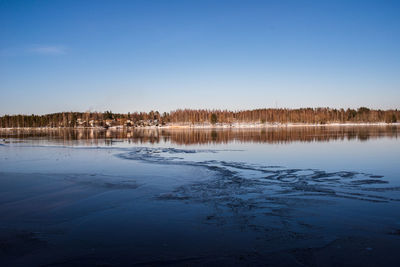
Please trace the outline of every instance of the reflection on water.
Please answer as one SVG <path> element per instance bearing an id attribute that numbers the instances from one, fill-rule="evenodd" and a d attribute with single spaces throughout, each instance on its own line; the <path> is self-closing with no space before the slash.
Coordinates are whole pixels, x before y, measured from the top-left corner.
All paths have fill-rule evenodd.
<path id="1" fill-rule="evenodd" d="M 0 266 L 83 266 L 109 265 L 114 266 L 140 265 L 217 266 L 263 266 L 267 263 L 273 266 L 340 266 L 353 261 L 355 266 L 398 266 L 400 241 L 400 168 L 398 162 L 400 155 L 399 126 L 320 126 L 316 127 L 282 127 L 258 129 L 125 129 L 118 130 L 90 129 L 26 129 L 0 130 Z"/>
<path id="2" fill-rule="evenodd" d="M 105 265 L 117 266 L 138 265 L 218 266 L 227 265 L 263 266 L 267 263 L 273 266 L 340 266 L 349 262 L 357 266 L 398 266 L 400 241 L 400 207 L 399 126 L 358 126 L 330 127 L 290 127 L 255 129 L 140 129 L 128 130 L 72 129 L 0 130 L 0 266 Z"/>
<path id="3" fill-rule="evenodd" d="M 88 144 L 104 143 L 111 145 L 119 139 L 134 143 L 160 143 L 167 142 L 179 145 L 204 144 L 214 144 L 236 142 L 269 143 L 312 142 L 321 142 L 337 140 L 358 140 L 362 141 L 374 138 L 398 138 L 400 131 L 400 127 L 395 125 L 393 126 L 344 126 L 292 127 L 284 127 L 253 129 L 252 128 L 242 129 L 157 129 L 124 129 L 118 130 L 57 128 L 58 129 L 22 129 L 0 130 L 0 137 L 3 139 L 13 138 L 24 139 L 43 139 L 64 142 L 79 140 L 83 141 L 88 140 Z"/>

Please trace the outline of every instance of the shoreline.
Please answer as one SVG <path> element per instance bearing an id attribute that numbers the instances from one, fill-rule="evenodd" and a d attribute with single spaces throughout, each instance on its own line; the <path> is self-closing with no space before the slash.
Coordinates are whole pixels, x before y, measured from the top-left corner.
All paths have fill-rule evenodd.
<path id="1" fill-rule="evenodd" d="M 390 123 L 381 122 L 377 123 L 336 123 L 318 124 L 296 123 L 290 123 L 284 124 L 278 123 L 274 124 L 266 123 L 245 123 L 223 124 L 193 124 L 189 125 L 179 124 L 174 124 L 159 126 L 115 126 L 111 126 L 107 128 L 99 126 L 89 127 L 80 127 L 82 126 L 74 127 L 22 127 L 0 128 L 0 131 L 7 130 L 45 130 L 68 129 L 76 129 L 111 130 L 124 130 L 147 129 L 254 129 L 277 128 L 305 127 L 363 127 L 361 126 L 367 127 L 372 126 L 376 127 L 393 126 L 400 126 L 400 123 Z"/>

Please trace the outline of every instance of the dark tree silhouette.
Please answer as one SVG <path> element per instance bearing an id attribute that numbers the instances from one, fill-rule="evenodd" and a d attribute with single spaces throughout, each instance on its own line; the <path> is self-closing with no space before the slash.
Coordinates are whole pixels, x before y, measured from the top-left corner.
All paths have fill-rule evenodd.
<path id="1" fill-rule="evenodd" d="M 211 124 L 216 124 L 218 121 L 217 115 L 214 113 L 212 113 L 210 119 Z"/>

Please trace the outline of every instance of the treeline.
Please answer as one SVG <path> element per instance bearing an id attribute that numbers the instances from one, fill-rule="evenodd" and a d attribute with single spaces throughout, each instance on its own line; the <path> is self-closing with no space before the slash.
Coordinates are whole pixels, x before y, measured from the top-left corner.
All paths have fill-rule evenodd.
<path id="1" fill-rule="evenodd" d="M 363 107 L 356 110 L 350 109 L 312 108 L 290 109 L 261 109 L 238 111 L 233 112 L 225 110 L 177 110 L 170 113 L 169 120 L 175 123 L 219 123 L 294 123 L 322 124 L 331 123 L 344 123 L 348 122 L 363 123 L 382 122 L 393 123 L 400 120 L 400 110 L 374 110 Z"/>
<path id="2" fill-rule="evenodd" d="M 393 123 L 400 121 L 400 110 L 375 110 L 362 107 L 358 109 L 307 108 L 295 109 L 261 109 L 237 111 L 219 110 L 202 110 L 182 109 L 173 111 L 169 113 L 161 113 L 157 111 L 126 113 L 128 114 L 112 113 L 111 111 L 101 112 L 65 112 L 42 115 L 7 115 L 0 117 L 0 128 L 6 128 L 29 127 L 92 127 L 99 126 L 103 127 L 116 126 L 130 126 L 134 127 L 147 126 L 158 126 L 170 124 L 183 124 L 187 125 L 204 124 L 216 124 L 221 123 L 225 124 L 244 123 L 279 123 L 283 124 L 290 123 L 320 124 L 335 123 L 376 123 L 380 122 Z"/>

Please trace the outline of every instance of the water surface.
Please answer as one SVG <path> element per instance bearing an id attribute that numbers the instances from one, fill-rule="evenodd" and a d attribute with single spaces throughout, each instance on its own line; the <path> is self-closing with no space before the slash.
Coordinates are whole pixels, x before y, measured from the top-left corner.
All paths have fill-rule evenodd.
<path id="1" fill-rule="evenodd" d="M 219 129 L 187 130 L 145 129 L 112 131 L 85 129 L 0 130 L 0 157 L 0 264 L 5 265 L 54 265 L 58 266 L 81 265 L 263 265 L 268 264 L 284 266 L 395 265 L 400 261 L 397 251 L 400 246 L 400 152 L 399 127 L 348 126 L 344 127 L 298 127 L 255 129 Z"/>

